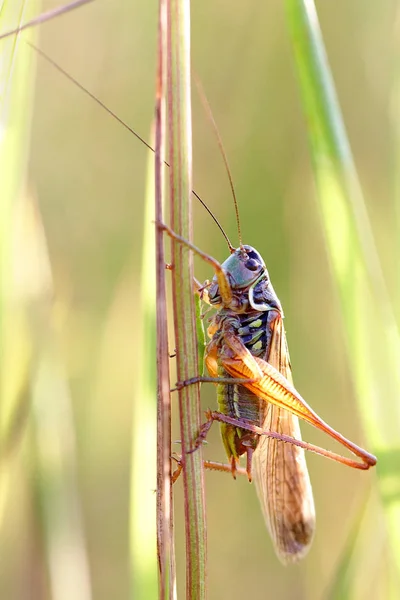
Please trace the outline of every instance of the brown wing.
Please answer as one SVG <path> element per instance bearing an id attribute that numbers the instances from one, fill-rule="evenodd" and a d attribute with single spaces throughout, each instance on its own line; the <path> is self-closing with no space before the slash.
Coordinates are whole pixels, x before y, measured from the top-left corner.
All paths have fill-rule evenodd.
<path id="1" fill-rule="evenodd" d="M 303 449 L 261 435 L 256 451 L 253 456 L 253 465 L 256 487 L 267 525 L 278 556 L 284 564 L 296 562 L 306 554 L 311 544 L 315 527 L 315 511 L 311 485 Z M 290 362 L 282 319 L 275 320 L 268 361 L 292 384 Z M 269 403 L 262 428 L 268 431 L 275 431 L 301 440 L 298 418 L 286 410 Z"/>

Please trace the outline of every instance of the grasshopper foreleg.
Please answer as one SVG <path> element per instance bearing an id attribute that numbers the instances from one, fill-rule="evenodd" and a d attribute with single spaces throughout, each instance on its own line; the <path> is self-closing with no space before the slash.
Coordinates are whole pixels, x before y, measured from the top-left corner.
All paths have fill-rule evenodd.
<path id="1" fill-rule="evenodd" d="M 232 299 L 232 291 L 228 277 L 221 265 L 218 261 L 181 236 L 176 233 L 164 223 L 160 222 L 156 222 L 157 227 L 162 231 L 164 231 L 173 239 L 184 246 L 185 246 L 191 250 L 199 256 L 206 262 L 212 266 L 215 272 L 217 278 L 223 305 L 229 305 Z"/>
<path id="2" fill-rule="evenodd" d="M 202 301 L 209 305 L 211 305 L 207 288 L 211 285 L 211 282 L 207 280 L 202 284 L 194 277 L 193 280 L 193 292 L 199 296 Z"/>
<path id="3" fill-rule="evenodd" d="M 180 382 L 176 382 L 175 387 L 170 390 L 171 392 L 178 391 L 183 388 L 197 383 L 203 383 L 226 384 L 226 385 L 233 384 L 239 384 L 254 383 L 259 380 L 256 378 L 234 378 L 230 377 L 224 378 L 218 377 L 198 376 Z"/>

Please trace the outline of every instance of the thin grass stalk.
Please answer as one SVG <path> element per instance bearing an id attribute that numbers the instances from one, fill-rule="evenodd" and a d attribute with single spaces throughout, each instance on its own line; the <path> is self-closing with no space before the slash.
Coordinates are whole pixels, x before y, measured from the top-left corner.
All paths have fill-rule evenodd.
<path id="1" fill-rule="evenodd" d="M 158 374 L 157 397 L 157 546 L 159 573 L 159 600 L 173 600 L 176 596 L 176 583 L 173 522 L 173 500 L 171 478 L 171 402 L 169 368 L 169 356 L 165 275 L 164 236 L 158 228 L 156 234 L 156 286 L 157 308 L 157 368 Z M 166 0 L 159 1 L 158 46 L 158 58 L 156 84 L 155 137 L 155 208 L 156 222 L 163 222 L 164 194 L 164 174 L 166 115 L 165 99 L 166 93 L 167 30 Z"/>
<path id="2" fill-rule="evenodd" d="M 29 407 L 29 390 L 32 365 L 32 351 L 31 342 L 27 328 L 24 307 L 16 296 L 12 267 L 13 249 L 13 234 L 15 227 L 15 211 L 25 183 L 33 97 L 33 86 L 35 74 L 35 64 L 34 59 L 24 46 L 23 40 L 19 36 L 10 38 L 0 43 L 0 357 L 0 452 L 1 466 L 0 491 L 0 521 L 2 517 L 10 489 L 9 485 L 13 467 L 11 459 L 11 451 L 15 450 L 26 424 Z M 24 0 L 7 0 L 2 3 L 0 14 L 0 30 L 7 30 L 17 25 L 35 9 L 35 3 Z"/>
<path id="3" fill-rule="evenodd" d="M 5 410 L 9 414 L 13 411 L 12 402 L 6 406 L 4 395 L 9 387 L 8 376 L 4 357 L 8 356 L 7 345 L 10 341 L 7 337 L 7 324 L 9 320 L 10 302 L 12 286 L 11 271 L 12 245 L 12 234 L 14 227 L 14 215 L 15 207 L 24 185 L 26 168 L 33 94 L 33 81 L 35 70 L 33 58 L 23 47 L 23 43 L 19 36 L 4 41 L 0 45 L 0 200 L 0 354 L 3 358 L 0 364 L 0 391 L 2 396 L 0 421 L 3 426 L 8 419 Z M 0 28 L 6 30 L 23 19 L 27 4 L 25 0 L 8 0 L 2 4 L 0 15 Z"/>
<path id="4" fill-rule="evenodd" d="M 287 14 L 307 124 L 319 205 L 329 255 L 340 299 L 350 371 L 355 385 L 361 421 L 372 451 L 378 455 L 378 483 L 387 522 L 388 537 L 392 552 L 393 565 L 397 562 L 398 574 L 400 569 L 400 507 L 398 470 L 395 466 L 400 432 L 400 406 L 398 400 L 400 393 L 400 339 L 391 301 L 388 294 L 358 178 L 353 160 L 324 47 L 314 3 L 310 0 L 286 0 Z"/>
<path id="5" fill-rule="evenodd" d="M 130 492 L 130 537 L 131 597 L 137 600 L 144 600 L 157 597 L 157 568 L 154 551 L 156 544 L 156 527 L 155 523 L 156 499 L 154 492 L 156 485 L 156 455 L 155 440 L 157 436 L 156 427 L 156 396 L 157 392 L 155 362 L 156 346 L 156 298 L 159 292 L 155 292 L 156 280 L 154 271 L 155 255 L 154 202 L 154 164 L 153 157 L 149 155 L 148 162 L 143 231 L 142 262 L 140 281 L 140 298 L 137 342 L 139 346 L 139 353 L 135 365 L 135 373 L 132 414 L 131 494 Z"/>
<path id="6" fill-rule="evenodd" d="M 390 113 L 390 125 L 392 133 L 393 154 L 392 165 L 393 197 L 394 202 L 395 224 L 395 237 L 396 243 L 395 248 L 396 257 L 400 257 L 400 175 L 399 171 L 400 155 L 400 114 L 399 110 L 400 102 L 400 57 L 398 52 L 398 48 L 400 40 L 400 6 L 397 4 L 393 26 L 393 34 L 392 45 L 394 57 L 392 75 L 392 86 L 389 103 Z M 397 277 L 395 283 L 395 292 L 397 320 L 400 324 L 400 277 L 397 270 Z"/>
<path id="7" fill-rule="evenodd" d="M 167 91 L 168 97 L 168 124 L 170 151 L 170 181 L 171 227 L 179 235 L 190 241 L 192 237 L 192 209 L 191 204 L 192 170 L 190 55 L 190 0 L 167 0 L 168 28 Z M 201 449 L 189 454 L 194 447 L 194 441 L 199 433 L 200 421 L 200 403 L 199 384 L 185 387 L 179 391 L 179 404 L 183 470 L 186 546 L 186 595 L 189 600 L 202 600 L 206 593 L 206 536 L 203 462 Z M 195 317 L 193 298 L 193 258 L 187 248 L 172 240 L 172 282 L 177 371 L 178 381 L 184 381 L 198 374 L 198 362 Z"/>

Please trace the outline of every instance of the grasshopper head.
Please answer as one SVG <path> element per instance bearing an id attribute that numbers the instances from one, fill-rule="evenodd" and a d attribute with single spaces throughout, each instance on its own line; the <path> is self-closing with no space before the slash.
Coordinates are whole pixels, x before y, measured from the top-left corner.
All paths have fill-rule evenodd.
<path id="1" fill-rule="evenodd" d="M 233 297 L 229 305 L 224 307 L 234 310 L 236 312 L 245 312 L 250 309 L 263 311 L 272 309 L 272 308 L 280 310 L 280 304 L 269 280 L 269 275 L 265 264 L 260 254 L 251 246 L 244 245 L 235 250 L 222 265 L 223 270 L 227 276 Z M 214 276 L 209 292 L 210 303 L 214 305 L 219 305 L 223 304 L 216 275 Z M 262 286 L 263 294 L 260 299 L 258 286 Z"/>
<path id="2" fill-rule="evenodd" d="M 224 262 L 222 265 L 223 270 L 227 273 L 230 281 L 231 287 L 233 291 L 246 289 L 250 286 L 265 272 L 266 278 L 269 279 L 268 273 L 264 262 L 261 256 L 253 247 L 245 245 L 236 249 Z M 215 276 L 213 281 L 216 281 Z"/>

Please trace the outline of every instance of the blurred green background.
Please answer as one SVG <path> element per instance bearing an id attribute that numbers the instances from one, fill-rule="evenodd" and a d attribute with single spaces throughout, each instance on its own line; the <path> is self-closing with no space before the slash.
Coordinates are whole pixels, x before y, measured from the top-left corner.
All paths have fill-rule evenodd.
<path id="1" fill-rule="evenodd" d="M 46 235 L 54 282 L 55 315 L 61 354 L 72 402 L 76 441 L 77 487 L 94 599 L 129 598 L 129 508 L 132 401 L 141 349 L 140 277 L 148 152 L 136 139 L 50 65 L 38 57 L 29 169 L 30 190 L 38 201 Z M 282 4 L 279 0 L 236 2 L 192 2 L 192 65 L 201 78 L 223 139 L 238 196 L 244 241 L 261 251 L 285 311 L 286 326 L 296 387 L 326 422 L 365 447 L 345 350 L 338 300 L 329 265 L 316 201 L 305 127 Z M 391 560 L 386 543 L 384 523 L 374 489 L 375 472 L 358 472 L 310 454 L 308 460 L 317 511 L 317 529 L 311 552 L 299 566 L 282 567 L 275 556 L 252 484 L 215 473 L 206 473 L 209 599 L 273 598 L 296 600 L 347 597 L 330 594 L 355 523 L 367 504 L 348 598 L 386 599 L 386 570 Z M 386 0 L 376 3 L 339 0 L 317 5 L 324 38 L 345 121 L 390 291 L 395 295 L 398 272 L 395 204 L 397 147 L 398 3 Z M 100 0 L 40 27 L 40 47 L 146 139 L 150 139 L 154 97 L 157 3 L 146 1 Z M 47 581 L 40 502 L 35 492 L 35 461 L 26 449 L 13 456 L 13 474 L 4 507 L 0 571 L 0 597 L 12 599 L 50 599 Z M 234 211 L 228 181 L 213 133 L 194 89 L 193 96 L 194 188 L 210 206 L 235 244 L 237 240 Z M 196 244 L 221 261 L 227 256 L 224 240 L 202 207 L 194 204 L 194 234 Z M 183 598 L 185 572 L 182 491 L 180 481 L 176 486 L 176 509 L 178 596 Z M 214 460 L 225 460 L 217 426 L 209 435 L 206 456 Z M 331 448 L 330 440 L 304 425 L 305 440 Z M 215 406 L 214 390 L 203 385 L 202 398 L 204 409 Z M 196 258 L 196 275 L 201 281 L 212 276 L 211 270 Z M 173 439 L 179 439 L 175 406 Z M 144 446 L 141 461 L 154 460 Z M 56 4 L 43 2 L 43 11 Z M 146 442 L 155 447 L 155 438 Z"/>

